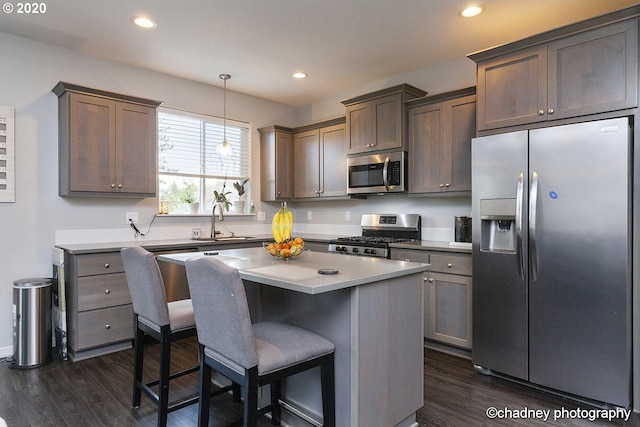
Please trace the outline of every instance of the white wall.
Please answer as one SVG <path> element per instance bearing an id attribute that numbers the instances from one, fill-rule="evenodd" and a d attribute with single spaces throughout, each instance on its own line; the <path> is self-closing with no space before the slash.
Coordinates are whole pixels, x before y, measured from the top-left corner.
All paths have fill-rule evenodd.
<path id="1" fill-rule="evenodd" d="M 138 211 L 143 233 L 158 208 L 158 199 L 64 198 L 58 196 L 58 152 L 57 97 L 50 91 L 59 80 L 101 89 L 164 101 L 164 106 L 219 116 L 223 116 L 222 89 L 138 68 L 102 60 L 72 51 L 0 32 L 0 105 L 16 108 L 16 203 L 0 203 L 0 357 L 12 355 L 12 281 L 27 277 L 46 277 L 51 275 L 51 250 L 54 244 L 79 239 L 133 240 L 133 232 L 123 224 L 125 211 Z M 345 115 L 340 100 L 402 83 L 408 83 L 434 94 L 473 85 L 475 81 L 475 65 L 465 58 L 450 63 L 357 88 L 348 93 L 333 95 L 296 110 L 289 106 L 234 92 L 230 83 L 227 101 L 228 118 L 250 122 L 253 130 L 252 189 L 257 209 L 266 212 L 267 223 L 258 223 L 254 218 L 226 219 L 222 229 L 250 228 L 266 229 L 278 204 L 259 203 L 259 127 L 275 124 L 293 126 Z M 463 198 L 409 198 L 405 196 L 381 196 L 364 200 L 325 202 L 295 202 L 291 204 L 296 216 L 296 229 L 301 232 L 337 232 L 346 234 L 359 233 L 360 214 L 364 212 L 409 212 L 423 214 L 423 239 L 450 240 L 453 232 L 453 216 L 470 214 L 470 200 Z M 192 226 L 208 226 L 208 218 L 157 218 L 149 238 L 186 237 Z M 351 216 L 351 221 L 344 221 L 347 210 Z M 312 213 L 312 221 L 306 220 L 308 211 Z M 215 74 L 226 70 L 211 70 Z"/>
<path id="2" fill-rule="evenodd" d="M 222 90 L 217 88 L 146 70 L 102 60 L 72 51 L 0 32 L 0 105 L 15 107 L 16 203 L 0 203 L 0 357 L 12 354 L 12 321 L 13 281 L 21 278 L 50 276 L 52 271 L 51 254 L 56 230 L 83 230 L 78 234 L 87 236 L 105 234 L 133 239 L 133 233 L 124 225 L 124 214 L 128 211 L 139 211 L 141 228 L 145 228 L 158 208 L 158 199 L 133 199 L 63 198 L 58 196 L 58 116 L 57 97 L 50 91 L 59 80 L 101 89 L 164 101 L 164 106 L 221 116 L 223 112 Z M 294 124 L 295 113 L 293 107 L 233 92 L 230 88 L 227 99 L 227 113 L 230 118 L 250 122 L 253 128 L 252 139 L 256 155 L 252 159 L 254 177 L 259 175 L 259 140 L 257 128 L 275 123 L 290 126 Z M 150 238 L 157 237 L 162 228 L 174 228 L 181 233 L 184 228 L 208 223 L 207 219 L 162 218 L 156 220 Z M 259 194 L 258 179 L 252 182 L 254 194 Z M 267 206 L 262 207 L 256 197 L 257 209 L 276 211 Z M 226 70 L 211 70 L 215 75 Z M 225 223 L 231 225 L 234 221 L 227 219 Z"/>

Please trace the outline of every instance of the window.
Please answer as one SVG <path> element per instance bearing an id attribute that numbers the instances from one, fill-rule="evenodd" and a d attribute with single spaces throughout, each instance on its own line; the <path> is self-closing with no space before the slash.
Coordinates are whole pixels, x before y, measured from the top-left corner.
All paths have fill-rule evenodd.
<path id="1" fill-rule="evenodd" d="M 211 212 L 214 198 L 214 191 L 225 193 L 227 198 L 232 204 L 232 210 L 241 213 L 236 202 L 239 198 L 238 193 L 234 187 L 235 182 L 241 183 L 250 178 L 250 127 L 248 123 L 226 120 L 226 139 L 232 148 L 231 155 L 222 155 L 218 149 L 222 142 L 225 131 L 222 118 L 207 116 L 162 108 L 158 111 L 158 130 L 159 192 L 161 201 L 169 201 L 169 213 L 182 213 Z M 189 204 L 199 203 L 199 207 L 189 209 Z"/>

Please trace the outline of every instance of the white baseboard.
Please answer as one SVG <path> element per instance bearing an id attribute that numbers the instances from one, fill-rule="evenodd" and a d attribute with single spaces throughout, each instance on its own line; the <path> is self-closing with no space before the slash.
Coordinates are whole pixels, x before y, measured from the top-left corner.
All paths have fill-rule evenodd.
<path id="1" fill-rule="evenodd" d="M 3 359 L 7 357 L 13 356 L 13 346 L 7 346 L 9 347 L 4 347 L 0 348 L 0 359 Z"/>

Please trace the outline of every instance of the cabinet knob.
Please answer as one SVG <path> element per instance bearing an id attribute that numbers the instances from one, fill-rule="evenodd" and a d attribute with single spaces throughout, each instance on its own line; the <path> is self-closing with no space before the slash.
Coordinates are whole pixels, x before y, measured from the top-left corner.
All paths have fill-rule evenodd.
<path id="1" fill-rule="evenodd" d="M 445 185 L 441 183 L 439 186 L 441 188 L 445 187 L 443 186 Z"/>
<path id="2" fill-rule="evenodd" d="M 106 324 L 105 327 L 105 329 L 110 329 L 110 324 Z"/>
<path id="3" fill-rule="evenodd" d="M 124 186 L 122 184 L 118 184 L 118 188 L 120 189 Z"/>
<path id="4" fill-rule="evenodd" d="M 115 189 L 116 188 L 116 184 L 114 183 L 112 183 L 111 186 L 112 189 Z"/>
<path id="5" fill-rule="evenodd" d="M 407 258 L 405 258 L 404 261 L 407 262 L 411 262 L 411 260 Z"/>
<path id="6" fill-rule="evenodd" d="M 540 109 L 538 112 L 539 115 L 544 115 L 544 110 Z"/>
<path id="7" fill-rule="evenodd" d="M 450 183 L 445 183 L 445 187 L 447 187 L 447 189 L 450 185 Z"/>
<path id="8" fill-rule="evenodd" d="M 450 268 L 454 267 L 453 266 L 453 264 L 451 263 L 447 263 L 447 267 Z"/>
<path id="9" fill-rule="evenodd" d="M 433 283 L 434 281 L 435 280 L 431 277 L 430 276 L 427 280 L 428 282 Z"/>
<path id="10" fill-rule="evenodd" d="M 106 289 L 105 292 L 105 294 L 110 294 L 110 289 Z"/>
<path id="11" fill-rule="evenodd" d="M 554 113 L 554 109 L 553 108 L 549 108 L 548 113 L 548 114 L 552 114 Z"/>
<path id="12" fill-rule="evenodd" d="M 105 263 L 104 268 L 110 268 L 110 264 L 109 263 Z"/>

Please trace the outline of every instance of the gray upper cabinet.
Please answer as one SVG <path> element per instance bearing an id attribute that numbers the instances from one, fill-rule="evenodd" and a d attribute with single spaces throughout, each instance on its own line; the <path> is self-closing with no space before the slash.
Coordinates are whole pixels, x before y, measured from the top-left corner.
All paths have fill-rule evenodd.
<path id="1" fill-rule="evenodd" d="M 406 149 L 406 111 L 403 102 L 419 97 L 425 96 L 426 92 L 407 84 L 397 86 L 342 101 L 346 108 L 347 154 L 354 154 L 393 149 Z"/>
<path id="2" fill-rule="evenodd" d="M 608 20 L 619 20 L 623 11 L 586 21 L 493 49 L 469 55 L 477 63 L 478 127 L 479 131 L 568 118 L 636 107 L 638 87 L 638 19 L 629 19 L 606 25 Z"/>
<path id="3" fill-rule="evenodd" d="M 436 194 L 466 192 L 471 191 L 471 139 L 476 135 L 476 104 L 475 87 L 464 89 L 408 102 L 409 150 L 409 193 L 414 195 L 423 194 Z"/>
<path id="4" fill-rule="evenodd" d="M 294 142 L 295 160 L 294 165 L 301 165 L 296 169 L 294 181 L 294 198 L 347 197 L 347 190 L 345 140 L 345 118 L 341 118 L 334 120 L 295 129 Z"/>
<path id="5" fill-rule="evenodd" d="M 122 95 L 61 82 L 52 89 L 59 98 L 59 192 L 60 196 L 81 196 L 152 197 L 156 195 L 157 179 L 157 120 L 156 109 L 160 102 Z"/>
<path id="6" fill-rule="evenodd" d="M 291 199 L 293 196 L 293 172 L 294 140 L 293 133 L 291 129 L 278 126 L 271 126 L 259 129 L 260 137 L 261 175 L 261 201 L 277 201 Z"/>

